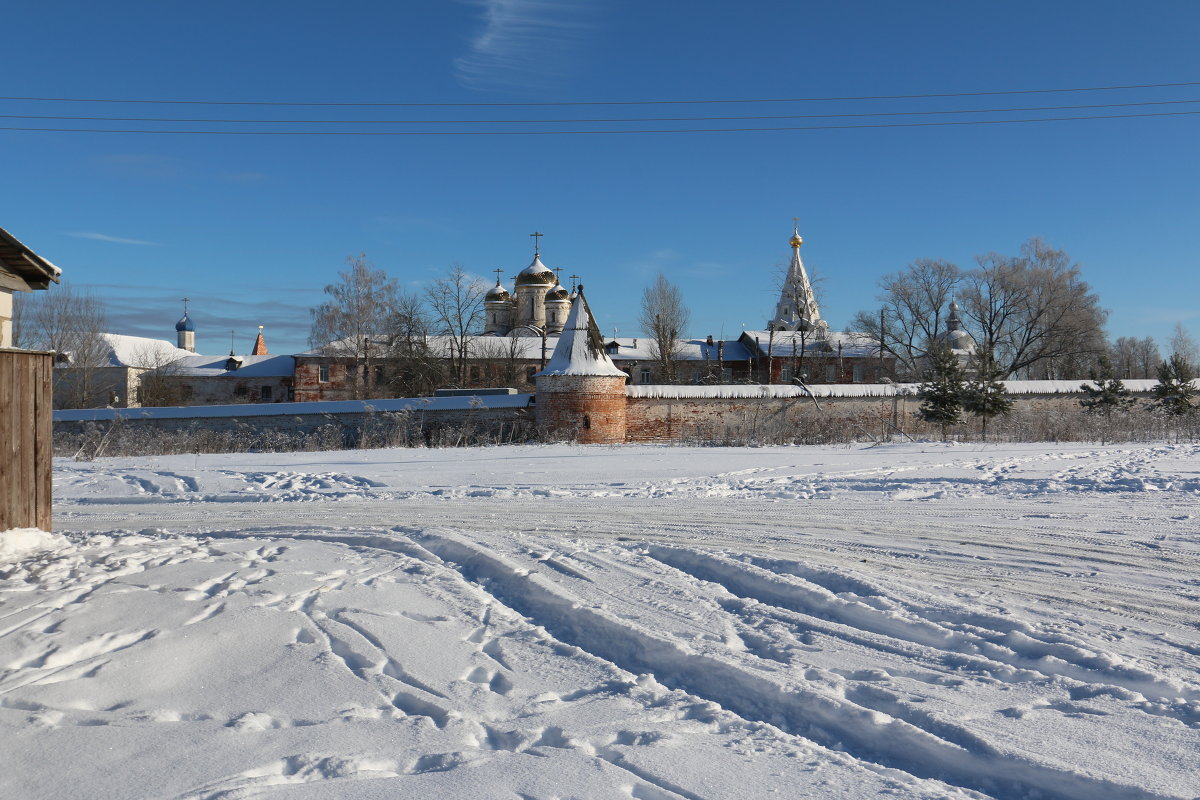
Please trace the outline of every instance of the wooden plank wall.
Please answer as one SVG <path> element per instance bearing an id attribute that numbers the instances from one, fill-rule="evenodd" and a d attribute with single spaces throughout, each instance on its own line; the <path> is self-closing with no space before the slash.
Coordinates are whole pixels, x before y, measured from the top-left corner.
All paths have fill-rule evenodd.
<path id="1" fill-rule="evenodd" d="M 51 383 L 52 355 L 45 353 L 0 349 L 0 531 L 16 528 L 39 528 L 48 532 L 51 528 L 52 404 Z"/>

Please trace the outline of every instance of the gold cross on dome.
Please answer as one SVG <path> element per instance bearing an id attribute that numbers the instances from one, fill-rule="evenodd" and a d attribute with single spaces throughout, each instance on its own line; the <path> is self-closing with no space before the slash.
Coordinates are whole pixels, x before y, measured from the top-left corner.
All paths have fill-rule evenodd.
<path id="1" fill-rule="evenodd" d="M 539 249 L 539 239 L 544 235 L 536 231 L 529 235 L 534 238 L 535 242 L 535 257 L 540 256 Z"/>

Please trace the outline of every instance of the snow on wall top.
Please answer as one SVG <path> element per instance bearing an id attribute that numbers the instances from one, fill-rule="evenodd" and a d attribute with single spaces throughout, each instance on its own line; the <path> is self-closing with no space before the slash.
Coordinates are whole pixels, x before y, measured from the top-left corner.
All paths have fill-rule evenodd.
<path id="1" fill-rule="evenodd" d="M 490 395 L 419 398 L 220 405 L 180 407 L 104 408 L 100 409 L 54 410 L 53 417 L 54 422 L 74 422 L 120 419 L 160 419 L 315 415 L 378 412 L 408 412 L 480 409 L 524 408 L 528 405 L 533 395 L 527 394 Z"/>
<path id="2" fill-rule="evenodd" d="M 607 353 L 597 331 L 592 330 L 591 316 L 580 287 L 552 357 L 544 370 L 538 376 L 590 376 L 627 378 L 628 374 L 617 368 Z"/>
<path id="3" fill-rule="evenodd" d="M 799 397 L 811 395 L 818 398 L 833 397 L 891 397 L 899 395 L 916 396 L 920 384 L 904 383 L 900 384 L 808 384 L 804 389 L 797 385 L 761 385 L 757 384 L 700 386 L 692 385 L 632 385 L 626 387 L 627 396 L 633 398 L 672 399 L 730 399 Z M 1009 395 L 1050 394 L 1082 394 L 1081 385 L 1088 381 L 1074 380 L 1016 380 L 1001 382 Z M 1159 381 L 1151 379 L 1132 379 L 1123 381 L 1124 386 L 1133 393 L 1149 393 Z M 1200 390 L 1200 378 L 1192 383 Z"/>

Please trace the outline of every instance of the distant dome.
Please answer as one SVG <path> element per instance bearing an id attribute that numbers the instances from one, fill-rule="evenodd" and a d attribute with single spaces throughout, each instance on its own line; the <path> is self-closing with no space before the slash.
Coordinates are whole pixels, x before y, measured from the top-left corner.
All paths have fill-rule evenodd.
<path id="1" fill-rule="evenodd" d="M 947 320 L 945 332 L 937 338 L 946 344 L 953 350 L 968 353 L 975 353 L 976 344 L 973 338 L 962 326 L 958 313 L 958 304 L 952 300 L 949 306 L 949 315 Z"/>
<path id="2" fill-rule="evenodd" d="M 494 287 L 487 292 L 485 296 L 485 301 L 503 301 L 508 300 L 510 296 L 508 291 L 498 282 L 495 287 Z"/>
<path id="3" fill-rule="evenodd" d="M 185 312 L 182 318 L 177 322 L 175 328 L 177 332 L 194 332 L 195 328 L 194 324 L 186 312 Z"/>
<path id="4" fill-rule="evenodd" d="M 567 289 L 558 283 L 546 294 L 545 298 L 546 302 L 558 301 L 567 302 L 571 302 L 571 296 Z"/>
<path id="5" fill-rule="evenodd" d="M 535 256 L 534 261 L 517 275 L 515 283 L 518 287 L 524 285 L 553 285 L 556 281 L 556 277 L 553 272 L 542 263 L 539 256 Z"/>

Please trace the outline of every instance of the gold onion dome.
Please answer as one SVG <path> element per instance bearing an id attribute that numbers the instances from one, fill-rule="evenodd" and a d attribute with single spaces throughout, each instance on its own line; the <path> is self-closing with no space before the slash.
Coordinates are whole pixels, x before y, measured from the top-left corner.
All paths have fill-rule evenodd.
<path id="1" fill-rule="evenodd" d="M 798 228 L 794 233 L 790 240 L 791 247 L 796 248 L 800 247 L 802 245 L 803 241 L 802 237 L 798 234 Z"/>
<path id="2" fill-rule="evenodd" d="M 570 295 L 566 288 L 561 285 L 556 278 L 556 285 L 547 293 L 546 298 L 547 301 L 555 300 L 566 301 L 570 301 Z"/>
<path id="3" fill-rule="evenodd" d="M 516 286 L 529 285 L 553 285 L 556 281 L 556 277 L 553 272 L 542 263 L 539 256 L 535 255 L 533 262 L 526 268 L 520 272 L 516 278 Z"/>
<path id="4" fill-rule="evenodd" d="M 497 281 L 496 286 L 489 290 L 485 296 L 485 301 L 498 301 L 507 300 L 509 297 L 509 292 Z"/>

